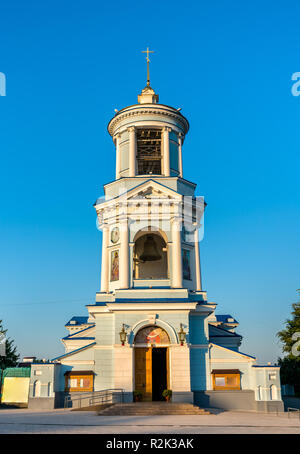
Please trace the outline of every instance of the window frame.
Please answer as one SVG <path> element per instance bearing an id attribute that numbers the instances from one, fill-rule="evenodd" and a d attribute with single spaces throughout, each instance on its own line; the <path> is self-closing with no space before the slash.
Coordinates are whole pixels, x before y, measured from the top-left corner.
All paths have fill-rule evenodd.
<path id="1" fill-rule="evenodd" d="M 217 373 L 212 373 L 213 389 L 214 390 L 240 390 L 241 388 L 241 384 L 240 373 L 234 372 L 236 373 L 231 373 L 223 372 L 225 373 L 219 372 Z M 216 385 L 216 378 L 225 378 L 225 386 L 220 386 Z M 235 378 L 237 384 L 234 386 L 228 386 L 228 379 L 230 378 Z"/>
<path id="2" fill-rule="evenodd" d="M 136 156 L 137 172 L 137 176 L 146 175 L 163 175 L 163 157 L 162 134 L 162 128 L 144 127 L 142 128 L 137 128 L 136 137 Z M 152 137 L 152 140 L 160 143 L 160 148 L 159 153 L 152 153 L 148 155 L 139 148 L 140 146 L 139 141 L 142 140 L 140 136 L 143 131 L 158 132 L 159 134 L 159 138 Z M 160 168 L 160 172 L 149 172 L 147 173 L 140 171 L 140 167 L 144 167 L 146 161 L 149 165 L 150 160 L 158 164 L 159 163 Z M 151 141 L 151 137 L 149 140 Z M 145 168 L 142 169 L 145 170 Z"/>
<path id="3" fill-rule="evenodd" d="M 67 373 L 65 376 L 65 392 L 91 392 L 93 391 L 94 383 L 94 375 L 91 373 L 82 374 L 80 371 L 77 372 L 73 371 L 75 372 Z M 82 387 L 80 386 L 81 382 L 81 380 L 85 380 L 83 379 L 89 379 L 90 386 L 88 387 Z M 76 381 L 77 386 L 70 386 L 71 382 L 71 380 L 76 380 L 77 382 Z"/>

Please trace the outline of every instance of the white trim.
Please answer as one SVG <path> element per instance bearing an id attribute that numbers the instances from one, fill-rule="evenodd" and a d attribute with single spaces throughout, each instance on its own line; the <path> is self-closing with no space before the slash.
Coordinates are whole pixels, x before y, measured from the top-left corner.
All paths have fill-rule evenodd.
<path id="1" fill-rule="evenodd" d="M 95 361 L 93 360 L 63 360 L 62 359 L 61 364 L 68 365 L 95 365 Z"/>
<path id="2" fill-rule="evenodd" d="M 156 326 L 161 328 L 166 331 L 170 340 L 170 343 L 166 345 L 170 346 L 171 343 L 175 343 L 175 344 L 179 343 L 177 334 L 174 328 L 168 323 L 159 319 L 155 319 L 155 323 L 149 323 L 149 318 L 146 319 L 142 320 L 141 320 L 134 325 L 131 330 L 129 338 L 129 342 L 131 345 L 135 345 L 134 343 L 134 339 L 138 332 L 142 329 L 148 326 Z M 145 344 L 146 347 L 152 345 L 150 344 Z M 139 344 L 140 346 L 143 344 Z"/>

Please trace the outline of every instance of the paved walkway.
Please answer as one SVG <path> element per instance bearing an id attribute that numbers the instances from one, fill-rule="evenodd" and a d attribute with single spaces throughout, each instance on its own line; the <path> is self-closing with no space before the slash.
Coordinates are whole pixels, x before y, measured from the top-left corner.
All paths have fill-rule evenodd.
<path id="1" fill-rule="evenodd" d="M 216 412 L 212 415 L 156 416 L 98 416 L 93 412 L 73 412 L 69 410 L 37 411 L 25 409 L 14 409 L 4 410 L 0 409 L 0 434 L 9 433 L 16 434 L 27 433 L 34 434 L 43 433 L 62 434 L 87 433 L 92 434 L 96 433 L 111 434 L 207 434 L 216 433 L 235 434 L 239 433 L 246 434 L 300 434 L 300 419 L 294 414 L 289 419 L 287 413 L 276 414 L 262 414 L 251 412 Z"/>

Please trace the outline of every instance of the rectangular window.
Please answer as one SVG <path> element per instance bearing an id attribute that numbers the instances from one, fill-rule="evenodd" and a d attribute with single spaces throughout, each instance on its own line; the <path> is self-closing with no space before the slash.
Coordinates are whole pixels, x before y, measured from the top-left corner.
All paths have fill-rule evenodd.
<path id="1" fill-rule="evenodd" d="M 161 175 L 161 130 L 153 129 L 137 129 L 137 159 L 138 175 L 147 175 L 151 174 L 156 175 Z"/>

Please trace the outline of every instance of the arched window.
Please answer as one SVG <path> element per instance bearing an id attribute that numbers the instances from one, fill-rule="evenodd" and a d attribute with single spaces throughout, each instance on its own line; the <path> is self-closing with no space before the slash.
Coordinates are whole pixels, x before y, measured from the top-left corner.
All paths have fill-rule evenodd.
<path id="1" fill-rule="evenodd" d="M 257 388 L 257 400 L 261 400 L 262 398 L 261 391 L 262 393 L 261 388 L 261 387 L 260 384 Z"/>
<path id="2" fill-rule="evenodd" d="M 33 390 L 33 396 L 36 397 L 40 397 L 41 389 L 41 382 L 38 380 L 37 379 L 34 383 Z"/>
<path id="3" fill-rule="evenodd" d="M 162 158 L 161 153 L 161 130 L 157 129 L 137 129 L 137 171 L 138 175 L 153 174 L 161 175 L 161 162 Z"/>
<path id="4" fill-rule="evenodd" d="M 275 385 L 271 385 L 270 388 L 270 399 L 273 400 L 277 400 L 277 387 Z"/>
<path id="5" fill-rule="evenodd" d="M 48 382 L 47 389 L 47 394 L 49 398 L 51 395 L 51 382 Z"/>

